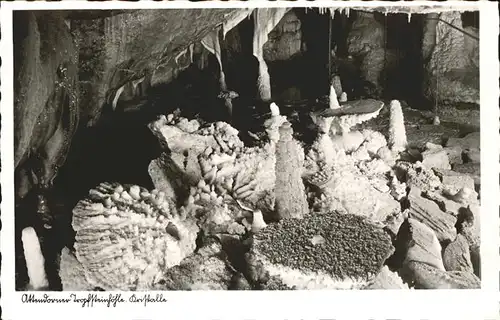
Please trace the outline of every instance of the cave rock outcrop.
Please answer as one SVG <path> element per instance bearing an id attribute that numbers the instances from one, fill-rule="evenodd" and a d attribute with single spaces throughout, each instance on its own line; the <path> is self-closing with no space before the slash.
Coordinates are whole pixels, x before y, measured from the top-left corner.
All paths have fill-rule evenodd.
<path id="1" fill-rule="evenodd" d="M 460 11 L 445 12 L 438 15 L 434 14 L 427 16 L 424 29 L 423 58 L 428 61 L 426 71 L 425 95 L 431 99 L 439 101 L 474 103 L 479 104 L 479 30 L 469 26 L 464 29 L 465 33 L 460 31 L 462 27 L 462 20 Z"/>

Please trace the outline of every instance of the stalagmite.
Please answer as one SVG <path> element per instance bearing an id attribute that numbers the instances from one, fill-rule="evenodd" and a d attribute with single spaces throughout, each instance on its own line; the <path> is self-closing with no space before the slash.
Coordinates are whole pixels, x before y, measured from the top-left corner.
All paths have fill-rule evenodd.
<path id="1" fill-rule="evenodd" d="M 440 125 L 440 120 L 439 116 L 436 115 L 433 120 L 433 125 Z"/>
<path id="2" fill-rule="evenodd" d="M 404 118 L 401 105 L 398 100 L 393 100 L 390 104 L 390 116 L 389 139 L 389 145 L 393 151 L 398 152 L 404 151 L 407 147 L 407 143 L 406 132 L 404 122 Z"/>
<path id="3" fill-rule="evenodd" d="M 254 25 L 253 48 L 253 55 L 258 59 L 259 65 L 258 89 L 260 100 L 267 101 L 271 100 L 271 89 L 270 78 L 267 65 L 263 56 L 263 45 L 267 42 L 269 33 L 279 22 L 289 9 L 290 8 L 259 8 L 254 10 Z"/>
<path id="4" fill-rule="evenodd" d="M 45 260 L 42 253 L 39 240 L 35 231 L 32 227 L 28 227 L 22 230 L 22 240 L 24 252 L 29 279 L 29 283 L 30 289 L 35 290 L 42 290 L 48 288 L 48 282 L 47 277 L 45 271 Z"/>
<path id="5" fill-rule="evenodd" d="M 339 102 L 347 102 L 347 96 L 346 92 L 342 92 L 341 96 L 340 94 Z"/>
<path id="6" fill-rule="evenodd" d="M 337 99 L 337 94 L 333 84 L 330 86 L 329 101 L 329 105 L 330 109 L 336 109 L 340 108 L 340 105 Z"/>
<path id="7" fill-rule="evenodd" d="M 253 221 L 251 227 L 252 232 L 255 233 L 259 232 L 259 231 L 268 226 L 267 225 L 263 218 L 262 212 L 260 210 L 257 210 L 253 211 Z"/>
<path id="8" fill-rule="evenodd" d="M 279 219 L 294 218 L 301 219 L 308 211 L 308 205 L 304 186 L 302 180 L 301 173 L 302 173 L 299 156 L 298 144 L 293 138 L 293 130 L 289 122 L 285 122 L 280 128 L 280 138 L 276 148 L 276 161 L 275 172 L 276 176 L 275 193 L 275 210 Z"/>

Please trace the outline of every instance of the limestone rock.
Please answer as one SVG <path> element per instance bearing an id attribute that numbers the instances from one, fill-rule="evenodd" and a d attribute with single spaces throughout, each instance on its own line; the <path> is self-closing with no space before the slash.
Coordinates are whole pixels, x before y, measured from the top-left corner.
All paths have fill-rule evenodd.
<path id="1" fill-rule="evenodd" d="M 59 119 L 53 118 L 61 114 L 63 108 L 67 108 L 69 119 L 78 119 L 80 113 L 76 98 L 78 91 L 78 51 L 69 29 L 65 22 L 64 13 L 60 11 L 19 11 L 14 16 L 14 34 L 20 34 L 20 38 L 16 38 L 14 52 L 16 59 L 15 78 L 14 125 L 14 165 L 17 167 L 29 151 L 42 147 L 43 139 L 47 134 L 45 130 L 50 127 L 57 127 Z M 59 71 L 64 69 L 66 77 L 61 77 Z M 64 126 L 69 126 L 73 123 L 69 122 L 59 125 Z M 68 101 L 59 98 L 62 96 L 67 97 Z M 66 91 L 67 95 L 62 94 L 61 90 Z"/>
<path id="2" fill-rule="evenodd" d="M 447 142 L 446 146 L 449 147 L 459 146 L 462 150 L 471 149 L 475 149 L 479 150 L 480 148 L 480 132 L 474 132 L 469 134 L 462 138 L 450 138 Z"/>
<path id="3" fill-rule="evenodd" d="M 276 161 L 275 166 L 276 178 L 275 195 L 276 201 L 274 206 L 279 218 L 302 218 L 309 210 L 306 197 L 305 190 L 302 178 L 302 168 L 303 159 L 299 151 L 298 145 L 292 136 L 293 130 L 290 123 L 286 122 L 280 127 L 280 139 L 276 146 Z"/>
<path id="4" fill-rule="evenodd" d="M 461 164 L 457 164 L 453 166 L 452 165 L 452 170 L 461 173 L 466 174 L 473 178 L 475 186 L 476 185 L 480 185 L 481 183 L 481 168 L 480 163 L 465 163 Z"/>
<path id="5" fill-rule="evenodd" d="M 455 171 L 443 169 L 435 168 L 433 170 L 436 175 L 441 179 L 442 184 L 448 188 L 453 187 L 453 189 L 459 190 L 463 188 L 468 188 L 474 191 L 474 179 L 468 175 L 460 173 Z"/>
<path id="6" fill-rule="evenodd" d="M 426 88 L 425 94 L 430 98 L 434 98 L 439 101 L 466 102 L 479 104 L 479 46 L 478 41 L 458 30 L 452 28 L 448 25 L 444 23 L 437 23 L 427 29 L 428 36 L 424 35 L 424 38 L 429 39 L 434 44 L 427 67 L 426 82 L 425 86 Z M 461 12 L 442 12 L 439 16 L 439 18 L 458 28 L 462 28 Z M 473 28 L 467 28 L 467 33 L 475 35 L 479 37 L 478 30 Z"/>
<path id="7" fill-rule="evenodd" d="M 433 267 L 434 268 L 444 271 L 445 269 L 441 256 L 441 246 L 434 232 L 431 228 L 415 219 L 409 218 L 408 221 L 410 240 L 408 244 L 407 253 L 404 263 L 406 265 L 412 262 L 417 262 L 424 263 Z"/>
<path id="8" fill-rule="evenodd" d="M 466 162 L 479 163 L 481 162 L 481 154 L 479 149 L 477 148 L 472 148 L 464 151 L 465 159 L 466 157 Z"/>
<path id="9" fill-rule="evenodd" d="M 426 198 L 433 201 L 438 205 L 441 210 L 454 216 L 457 217 L 460 209 L 463 207 L 463 204 L 454 201 L 443 195 L 441 191 L 429 191 L 424 194 Z"/>
<path id="10" fill-rule="evenodd" d="M 173 160 L 179 158 L 177 153 L 170 156 L 164 153 L 158 159 L 152 160 L 148 168 L 148 172 L 156 189 L 165 193 L 169 197 L 180 203 L 186 198 L 189 186 L 194 184 L 201 179 L 201 171 L 197 165 L 194 170 L 189 170 L 182 167 L 182 162 Z"/>
<path id="11" fill-rule="evenodd" d="M 247 256 L 252 281 L 264 286 L 271 280 L 277 278 L 286 288 L 307 289 L 348 289 L 364 287 L 378 275 L 384 262 L 394 251 L 389 236 L 380 228 L 372 224 L 362 217 L 348 214 L 328 213 L 318 213 L 307 215 L 303 220 L 291 219 L 285 219 L 275 224 L 271 224 L 253 237 L 253 244 Z M 313 240 L 320 236 L 323 240 L 319 242 Z"/>
<path id="12" fill-rule="evenodd" d="M 237 273 L 229 264 L 222 250 L 222 246 L 216 242 L 207 244 L 195 253 L 185 259 L 177 266 L 168 269 L 153 290 L 227 290 L 231 287 L 233 278 Z"/>
<path id="13" fill-rule="evenodd" d="M 415 283 L 415 288 L 422 289 L 477 289 L 481 288 L 481 282 L 479 278 L 471 272 L 457 271 L 443 271 L 421 262 L 409 262 L 408 267 L 409 271 L 413 274 L 413 278 Z"/>
<path id="14" fill-rule="evenodd" d="M 356 19 L 353 23 L 347 38 L 348 53 L 353 57 L 362 59 L 361 68 L 362 76 L 377 87 L 381 86 L 379 82 L 381 72 L 385 66 L 383 62 L 385 58 L 385 31 L 383 25 L 375 19 L 375 15 L 372 13 L 359 11 Z"/>
<path id="15" fill-rule="evenodd" d="M 458 228 L 461 235 L 463 235 L 469 244 L 469 248 L 471 256 L 471 261 L 474 269 L 474 273 L 479 276 L 480 274 L 480 259 L 481 261 L 480 252 L 480 205 L 470 205 L 466 208 L 461 208 L 458 218 L 459 220 L 459 224 Z"/>
<path id="16" fill-rule="evenodd" d="M 321 211 L 337 210 L 341 208 L 344 212 L 370 218 L 371 220 L 384 223 L 389 217 L 400 212 L 401 208 L 399 203 L 388 193 L 377 190 L 372 184 L 368 177 L 360 173 L 347 168 L 340 168 L 333 175 L 330 181 L 324 186 L 323 191 L 325 199 L 318 199 L 315 208 Z"/>
<path id="17" fill-rule="evenodd" d="M 218 25 L 223 24 L 240 16 L 243 10 L 239 9 L 216 9 L 212 10 L 196 9 L 189 10 L 179 9 L 170 10 L 140 10 L 128 11 L 108 17 L 93 20 L 85 19 L 85 23 L 75 23 L 77 37 L 80 49 L 80 54 L 88 58 L 79 66 L 81 70 L 79 79 L 84 89 L 81 97 L 82 103 L 90 108 L 89 115 L 91 124 L 96 123 L 99 117 L 99 110 L 108 98 L 114 99 L 119 88 L 128 83 L 145 75 L 145 82 L 150 81 L 151 85 L 167 84 L 171 81 L 187 66 L 191 63 L 189 48 L 190 44 L 198 42 Z"/>
<path id="18" fill-rule="evenodd" d="M 66 247 L 64 247 L 61 252 L 60 262 L 59 269 L 59 274 L 61 281 L 63 291 L 90 291 L 94 289 L 92 285 L 86 280 L 85 271 L 83 266 L 77 259 L 73 253 Z"/>
<path id="19" fill-rule="evenodd" d="M 459 130 L 454 128 L 450 128 L 443 126 L 437 126 L 430 124 L 423 124 L 416 126 L 408 126 L 406 130 L 408 146 L 413 147 L 420 149 L 424 149 L 427 143 L 431 142 L 435 144 L 441 144 L 448 139 L 452 137 L 456 137 L 459 133 Z"/>
<path id="20" fill-rule="evenodd" d="M 456 239 L 445 248 L 443 255 L 443 261 L 446 271 L 456 271 L 473 272 L 473 268 L 470 255 L 469 245 L 466 239 L 462 234 L 458 234 Z"/>
<path id="21" fill-rule="evenodd" d="M 409 212 L 409 217 L 417 220 L 429 226 L 435 232 L 438 239 L 440 241 L 448 240 L 453 241 L 456 236 L 455 224 L 457 220 L 456 217 L 442 211 L 436 203 L 421 196 L 422 192 L 418 187 L 412 187 L 408 195 L 408 200 L 410 205 Z"/>
<path id="22" fill-rule="evenodd" d="M 268 36 L 268 40 L 263 47 L 265 61 L 287 60 L 296 55 L 301 53 L 302 49 L 302 42 L 301 21 L 291 9 L 283 17 L 270 33 Z"/>
<path id="23" fill-rule="evenodd" d="M 450 162 L 448 157 L 448 153 L 441 147 L 441 148 L 428 149 L 422 153 L 422 165 L 428 168 L 437 168 L 446 170 L 451 169 Z"/>
<path id="24" fill-rule="evenodd" d="M 397 273 L 390 271 L 388 267 L 384 266 L 379 274 L 378 274 L 373 283 L 372 283 L 365 289 L 373 289 L 377 290 L 384 289 L 409 289 L 407 284 L 404 283 Z"/>
<path id="25" fill-rule="evenodd" d="M 102 183 L 94 189 L 90 190 L 88 197 L 78 202 L 73 211 L 72 227 L 76 232 L 74 247 L 76 258 L 83 266 L 87 280 L 94 286 L 107 290 L 147 290 L 159 280 L 160 271 L 178 265 L 181 260 L 193 252 L 196 247 L 196 240 L 199 229 L 193 217 L 181 216 L 174 205 L 163 193 L 154 190 L 151 192 L 138 186 L 125 186 L 115 183 Z"/>
<path id="26" fill-rule="evenodd" d="M 447 153 L 449 161 L 451 165 L 456 164 L 461 164 L 463 163 L 462 154 L 462 150 L 460 146 L 457 145 L 452 147 L 446 147 L 442 149 Z"/>
<path id="27" fill-rule="evenodd" d="M 401 176 L 400 180 L 405 181 L 407 186 L 411 188 L 415 187 L 420 189 L 423 191 L 432 191 L 440 188 L 442 184 L 439 178 L 435 174 L 432 170 L 425 167 L 419 162 L 414 164 L 402 161 L 397 163 L 395 168 L 397 172 L 398 176 Z"/>

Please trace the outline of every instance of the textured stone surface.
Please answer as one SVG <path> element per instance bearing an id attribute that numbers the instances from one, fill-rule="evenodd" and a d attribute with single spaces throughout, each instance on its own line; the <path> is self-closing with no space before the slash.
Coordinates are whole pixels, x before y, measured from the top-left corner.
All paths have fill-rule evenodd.
<path id="1" fill-rule="evenodd" d="M 100 110 L 103 104 L 108 98 L 112 99 L 117 90 L 125 84 L 133 80 L 146 76 L 146 82 L 155 77 L 163 78 L 168 81 L 172 79 L 167 76 L 163 77 L 154 73 L 175 74 L 172 70 L 179 67 L 180 59 L 174 59 L 175 56 L 183 57 L 182 53 L 190 44 L 198 42 L 219 24 L 238 15 L 240 10 L 236 9 L 173 9 L 171 10 L 135 10 L 109 17 L 101 18 L 82 23 L 75 22 L 77 38 L 80 44 L 80 54 L 85 56 L 84 64 L 80 65 L 80 79 L 83 89 L 81 97 L 82 103 L 91 109 L 88 115 L 90 124 L 94 124 L 100 114 Z"/>
<path id="2" fill-rule="evenodd" d="M 385 44 L 385 31 L 383 25 L 375 19 L 375 14 L 368 12 L 357 12 L 357 17 L 352 26 L 347 38 L 348 53 L 361 61 L 361 73 L 365 80 L 373 84 L 379 91 L 381 86 L 380 79 L 380 75 L 385 66 L 386 49 Z"/>
<path id="3" fill-rule="evenodd" d="M 460 235 L 463 235 L 469 244 L 469 248 L 471 256 L 471 261 L 474 269 L 474 273 L 479 276 L 480 274 L 480 242 L 481 244 L 480 235 L 480 218 L 481 214 L 479 205 L 469 205 L 468 208 L 461 209 L 458 218 L 460 223 L 458 227 Z"/>
<path id="4" fill-rule="evenodd" d="M 218 243 L 214 242 L 201 248 L 197 252 L 183 260 L 180 265 L 171 268 L 167 270 L 162 278 L 154 289 L 157 290 L 227 290 L 231 288 L 233 278 L 236 274 L 236 271 L 230 267 L 225 255 L 222 251 L 222 246 Z"/>
<path id="5" fill-rule="evenodd" d="M 451 28 L 446 24 L 442 22 L 435 23 L 427 23 L 427 30 L 428 36 L 424 35 L 424 39 L 436 39 L 425 46 L 426 48 L 433 47 L 427 67 L 427 77 L 425 94 L 440 101 L 467 102 L 475 103 L 479 104 L 479 41 L 455 29 Z M 461 29 L 462 25 L 461 13 L 457 11 L 455 12 L 444 12 L 439 15 L 439 18 Z M 479 38 L 479 30 L 468 26 L 465 31 Z M 435 33 L 435 37 L 431 36 Z"/>
<path id="6" fill-rule="evenodd" d="M 422 164 L 418 162 L 413 164 L 414 163 L 405 162 L 401 161 L 396 164 L 396 170 L 401 172 L 403 179 L 401 180 L 406 181 L 407 186 L 411 188 L 415 187 L 425 192 L 429 191 L 433 191 L 441 187 L 442 184 L 439 178 L 435 175 L 433 171 L 422 166 Z"/>
<path id="7" fill-rule="evenodd" d="M 474 191 L 474 179 L 470 176 L 465 174 L 450 170 L 434 169 L 435 174 L 440 178 L 444 186 L 453 187 L 458 189 L 463 188 L 468 188 Z"/>
<path id="8" fill-rule="evenodd" d="M 459 146 L 462 150 L 471 149 L 475 149 L 479 150 L 480 148 L 480 132 L 473 132 L 462 138 L 458 138 L 454 137 L 449 139 L 447 142 L 446 146 L 449 147 Z"/>
<path id="9" fill-rule="evenodd" d="M 463 163 L 462 154 L 462 150 L 460 146 L 455 146 L 451 147 L 446 147 L 442 149 L 447 153 L 449 161 L 451 165 L 456 164 L 461 164 Z"/>
<path id="10" fill-rule="evenodd" d="M 470 148 L 472 149 L 465 150 L 464 153 L 466 161 L 466 162 L 479 163 L 480 163 L 481 159 L 481 154 L 479 149 L 477 148 Z"/>
<path id="11" fill-rule="evenodd" d="M 457 164 L 453 166 L 452 167 L 453 170 L 460 173 L 466 174 L 473 178 L 475 186 L 476 185 L 480 185 L 481 183 L 481 167 L 480 163 L 465 163 L 461 164 Z"/>
<path id="12" fill-rule="evenodd" d="M 441 256 L 441 246 L 434 232 L 431 228 L 415 219 L 410 218 L 407 223 L 409 227 L 410 240 L 408 244 L 406 258 L 405 256 L 404 264 L 406 265 L 413 261 L 427 264 L 437 269 L 444 271 L 445 269 Z"/>
<path id="13" fill-rule="evenodd" d="M 456 238 L 456 228 L 455 230 L 456 217 L 442 211 L 436 203 L 431 200 L 426 199 L 421 196 L 421 189 L 414 187 L 412 187 L 408 195 L 408 200 L 410 204 L 409 213 L 409 217 L 413 218 L 429 226 L 435 233 L 439 241 L 449 240 L 452 241 Z"/>
<path id="14" fill-rule="evenodd" d="M 55 177 L 59 169 L 65 162 L 73 136 L 78 126 L 81 110 L 78 98 L 78 55 L 76 46 L 61 11 L 42 11 L 16 11 L 13 15 L 14 51 L 14 132 L 14 165 L 16 169 L 16 198 L 20 199 L 27 195 L 32 187 L 33 179 L 42 189 L 48 187 Z"/>
<path id="15" fill-rule="evenodd" d="M 473 268 L 469 249 L 469 245 L 466 239 L 462 234 L 458 234 L 456 239 L 445 248 L 443 255 L 443 261 L 446 271 L 458 271 L 473 272 Z"/>
<path id="16" fill-rule="evenodd" d="M 437 126 L 430 124 L 422 124 L 424 125 L 412 126 L 407 126 L 406 132 L 407 134 L 407 141 L 409 146 L 421 149 L 425 149 L 426 143 L 431 142 L 435 144 L 441 144 L 445 141 L 451 137 L 457 136 L 459 133 L 458 129 L 449 128 L 444 126 Z"/>
<path id="17" fill-rule="evenodd" d="M 308 213 L 309 210 L 305 192 L 305 188 L 302 179 L 302 167 L 303 159 L 297 142 L 292 138 L 293 130 L 289 122 L 286 122 L 279 128 L 280 138 L 276 146 L 276 157 L 275 172 L 276 176 L 275 195 L 276 200 L 275 205 L 275 209 L 277 214 L 280 219 L 287 218 L 301 218 Z"/>
<path id="18" fill-rule="evenodd" d="M 384 223 L 390 217 L 399 213 L 401 209 L 399 202 L 394 199 L 389 193 L 377 190 L 366 176 L 348 169 L 348 168 L 339 169 L 323 189 L 325 199 L 320 199 L 315 207 L 319 210 L 331 210 L 335 208 L 344 212 L 370 218 L 371 220 Z"/>
<path id="19" fill-rule="evenodd" d="M 440 270 L 421 262 L 409 262 L 408 267 L 409 271 L 412 273 L 415 284 L 415 288 L 422 289 L 477 289 L 481 288 L 481 282 L 479 278 L 471 272 L 457 271 L 444 271 Z"/>
<path id="20" fill-rule="evenodd" d="M 73 253 L 65 246 L 61 252 L 59 271 L 59 278 L 60 276 L 63 291 L 90 291 L 94 289 L 86 279 L 85 271 L 83 266 L 77 259 Z"/>
<path id="21" fill-rule="evenodd" d="M 14 83 L 14 139 L 15 165 L 16 167 L 27 154 L 28 148 L 40 148 L 53 133 L 50 129 L 55 130 L 55 124 L 47 121 L 55 122 L 59 119 L 53 119 L 52 114 L 57 114 L 63 110 L 58 109 L 62 101 L 57 101 L 57 97 L 52 97 L 60 81 L 58 68 L 66 67 L 68 75 L 72 83 L 77 80 L 77 69 L 78 57 L 76 48 L 62 13 L 55 11 L 18 11 L 13 15 L 14 25 L 14 31 L 16 35 L 14 61 L 15 66 Z M 72 88 L 77 93 L 77 87 Z"/>
<path id="22" fill-rule="evenodd" d="M 150 192 L 138 186 L 124 186 L 117 184 L 102 183 L 94 189 L 91 189 L 87 198 L 80 201 L 73 210 L 72 226 L 76 233 L 74 246 L 76 258 L 83 266 L 87 280 L 94 286 L 107 290 L 147 290 L 156 284 L 161 271 L 179 264 L 181 260 L 192 253 L 196 247 L 196 240 L 199 229 L 194 219 L 180 214 L 173 203 L 161 193 L 156 190 Z"/>
<path id="23" fill-rule="evenodd" d="M 306 216 L 303 220 L 291 219 L 282 220 L 278 223 L 270 225 L 254 237 L 252 248 L 247 257 L 249 263 L 252 269 L 252 280 L 258 283 L 266 283 L 271 276 L 276 276 L 289 288 L 296 287 L 300 289 L 341 288 L 357 288 L 365 286 L 369 281 L 373 280 L 380 271 L 384 262 L 392 253 L 394 249 L 387 234 L 378 227 L 373 225 L 360 216 L 332 213 L 317 213 Z M 312 239 L 321 237 L 322 241 L 316 242 Z"/>
<path id="24" fill-rule="evenodd" d="M 378 274 L 373 283 L 372 283 L 364 289 L 373 289 L 377 290 L 384 289 L 409 289 L 407 284 L 404 283 L 397 273 L 390 271 L 388 267 L 384 266 L 379 274 Z"/>
<path id="25" fill-rule="evenodd" d="M 302 42 L 301 21 L 292 10 L 286 13 L 280 21 L 268 35 L 269 39 L 264 45 L 263 49 L 264 51 L 264 57 L 266 61 L 286 60 L 302 52 Z"/>
<path id="26" fill-rule="evenodd" d="M 429 168 L 450 169 L 451 169 L 450 162 L 448 157 L 448 153 L 441 147 L 439 148 L 429 149 L 421 153 L 423 158 L 422 163 L 425 167 Z"/>

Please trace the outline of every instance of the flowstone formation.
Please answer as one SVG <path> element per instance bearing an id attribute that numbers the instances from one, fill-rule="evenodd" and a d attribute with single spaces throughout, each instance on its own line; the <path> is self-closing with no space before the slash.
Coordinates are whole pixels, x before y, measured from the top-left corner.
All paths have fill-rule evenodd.
<path id="1" fill-rule="evenodd" d="M 362 288 L 370 283 L 380 271 L 384 262 L 392 254 L 393 249 L 389 236 L 379 227 L 373 225 L 361 217 L 347 214 L 329 213 L 314 213 L 299 221 L 295 219 L 286 219 L 269 226 L 253 237 L 252 249 L 247 256 L 250 267 L 252 280 L 265 288 L 269 281 L 281 283 L 286 289 L 349 289 Z"/>
<path id="2" fill-rule="evenodd" d="M 163 271 L 178 264 L 195 250 L 198 228 L 193 220 L 179 214 L 172 202 L 165 198 L 164 194 L 155 190 L 151 192 L 137 186 L 124 186 L 117 184 L 102 183 L 90 191 L 88 198 L 79 202 L 73 211 L 73 228 L 76 232 L 74 248 L 77 260 L 82 264 L 87 281 L 94 286 L 106 290 L 147 290 L 160 280 Z"/>

